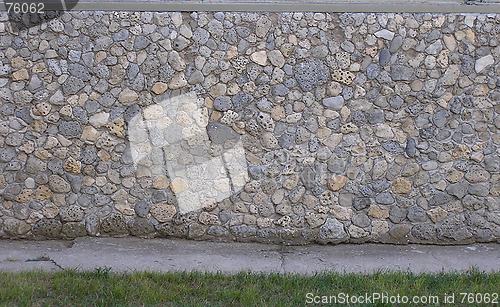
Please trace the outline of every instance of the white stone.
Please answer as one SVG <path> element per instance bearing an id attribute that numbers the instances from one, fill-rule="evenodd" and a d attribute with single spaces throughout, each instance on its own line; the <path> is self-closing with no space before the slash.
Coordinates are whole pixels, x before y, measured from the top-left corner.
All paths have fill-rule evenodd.
<path id="1" fill-rule="evenodd" d="M 109 119 L 109 113 L 104 112 L 100 112 L 91 116 L 89 119 L 89 123 L 93 126 L 97 128 L 101 127 L 107 124 L 107 123 Z"/>
<path id="2" fill-rule="evenodd" d="M 156 105 L 151 105 L 145 108 L 143 112 L 143 116 L 145 120 L 152 120 L 161 118 L 163 114 L 163 109 L 161 105 L 155 104 Z"/>
<path id="3" fill-rule="evenodd" d="M 256 63 L 262 66 L 265 66 L 267 61 L 267 55 L 266 51 L 259 51 L 252 53 L 252 55 L 250 57 L 251 60 Z"/>
<path id="4" fill-rule="evenodd" d="M 395 34 L 388 30 L 384 29 L 379 31 L 378 31 L 374 33 L 375 36 L 379 38 L 382 38 L 387 40 L 391 40 L 393 39 Z"/>
<path id="5" fill-rule="evenodd" d="M 492 55 L 491 54 L 487 56 L 485 56 L 483 57 L 477 60 L 476 59 L 475 67 L 476 73 L 478 73 L 482 71 L 483 69 L 492 64 L 494 64 L 494 59 Z"/>

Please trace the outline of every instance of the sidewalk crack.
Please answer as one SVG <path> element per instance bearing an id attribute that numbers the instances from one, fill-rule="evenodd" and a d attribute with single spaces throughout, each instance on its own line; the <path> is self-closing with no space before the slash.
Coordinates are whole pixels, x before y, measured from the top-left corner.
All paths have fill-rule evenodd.
<path id="1" fill-rule="evenodd" d="M 54 260 L 55 259 L 49 258 L 49 261 L 52 263 L 61 270 L 63 270 L 65 269 Z"/>

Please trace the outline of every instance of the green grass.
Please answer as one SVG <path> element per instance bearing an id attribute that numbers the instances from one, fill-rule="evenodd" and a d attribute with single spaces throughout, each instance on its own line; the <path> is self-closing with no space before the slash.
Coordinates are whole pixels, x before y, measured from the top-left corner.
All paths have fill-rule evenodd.
<path id="1" fill-rule="evenodd" d="M 377 272 L 372 275 L 324 273 L 313 276 L 269 274 L 256 274 L 245 272 L 233 275 L 216 274 L 193 272 L 164 273 L 138 272 L 127 274 L 115 274 L 107 268 L 102 268 L 89 272 L 81 272 L 70 270 L 52 273 L 37 271 L 17 273 L 0 272 L 0 306 L 7 306 L 305 306 L 316 306 L 316 304 L 306 304 L 306 294 L 310 292 L 316 295 L 336 295 L 341 292 L 353 295 L 362 295 L 377 292 L 392 295 L 422 296 L 437 295 L 441 303 L 444 293 L 455 293 L 455 303 L 447 306 L 460 306 L 460 292 L 486 293 L 500 293 L 500 273 L 485 273 L 474 269 L 461 273 L 415 274 L 408 272 Z M 380 302 L 372 304 L 364 304 L 361 306 L 394 306 Z"/>

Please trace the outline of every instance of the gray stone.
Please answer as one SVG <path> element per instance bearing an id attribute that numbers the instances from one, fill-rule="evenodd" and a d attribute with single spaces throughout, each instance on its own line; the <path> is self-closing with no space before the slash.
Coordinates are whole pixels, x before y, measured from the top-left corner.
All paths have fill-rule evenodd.
<path id="1" fill-rule="evenodd" d="M 227 126 L 221 124 L 217 122 L 212 122 L 207 125 L 207 132 L 210 139 L 214 144 L 222 144 L 227 141 L 230 140 L 236 140 L 240 137 L 239 136 L 233 129 Z"/>
<path id="2" fill-rule="evenodd" d="M 327 219 L 327 221 L 320 227 L 318 237 L 318 241 L 323 244 L 328 243 L 338 243 L 344 241 L 348 239 L 348 235 L 345 231 L 343 224 L 336 219 L 332 217 Z"/>
<path id="3" fill-rule="evenodd" d="M 71 76 L 67 78 L 67 79 L 63 84 L 62 88 L 65 95 L 70 95 L 78 93 L 85 85 L 83 81 L 73 76 Z"/>
<path id="4" fill-rule="evenodd" d="M 76 222 L 80 221 L 84 219 L 85 213 L 83 209 L 79 206 L 75 205 L 72 205 L 68 207 L 62 207 L 59 211 L 59 213 L 60 217 L 63 222 Z"/>
<path id="5" fill-rule="evenodd" d="M 441 238 L 448 238 L 453 240 L 457 242 L 460 242 L 472 237 L 472 233 L 469 226 L 466 225 L 463 217 L 457 216 L 452 216 L 444 221 L 438 229 L 438 236 Z"/>
<path id="6" fill-rule="evenodd" d="M 377 194 L 375 198 L 375 201 L 380 204 L 387 205 L 393 204 L 395 200 L 392 194 L 387 192 L 382 193 L 378 194 Z"/>
<path id="7" fill-rule="evenodd" d="M 424 210 L 420 207 L 415 205 L 415 206 L 410 207 L 408 210 L 407 216 L 410 221 L 418 223 L 422 223 L 426 221 L 427 220 L 427 216 Z"/>
<path id="8" fill-rule="evenodd" d="M 71 191 L 71 187 L 69 183 L 61 177 L 57 175 L 51 175 L 49 178 L 49 185 L 52 191 L 58 193 L 67 193 Z"/>
<path id="9" fill-rule="evenodd" d="M 47 163 L 33 156 L 30 156 L 27 161 L 25 166 L 25 170 L 27 173 L 36 174 L 41 173 L 45 171 L 47 167 Z"/>
<path id="10" fill-rule="evenodd" d="M 61 121 L 58 127 L 59 131 L 59 133 L 65 136 L 70 137 L 80 137 L 83 130 L 83 129 L 80 123 L 75 121 Z"/>
<path id="11" fill-rule="evenodd" d="M 483 182 L 481 183 L 471 184 L 469 187 L 468 192 L 469 194 L 483 197 L 488 196 L 490 189 L 490 184 L 487 182 Z"/>
<path id="12" fill-rule="evenodd" d="M 428 242 L 432 242 L 437 239 L 437 230 L 435 225 L 431 224 L 417 224 L 413 226 L 411 230 L 411 234 L 416 238 L 423 241 Z"/>
<path id="13" fill-rule="evenodd" d="M 380 73 L 380 69 L 378 65 L 374 64 L 370 64 L 367 68 L 366 71 L 366 75 L 368 79 L 375 79 Z"/>
<path id="14" fill-rule="evenodd" d="M 327 81 L 329 72 L 328 68 L 319 60 L 308 60 L 295 65 L 295 78 L 300 86 L 304 91 L 310 91 L 316 87 L 323 84 Z"/>
<path id="15" fill-rule="evenodd" d="M 61 234 L 62 227 L 62 223 L 59 220 L 55 219 L 47 219 L 43 218 L 34 225 L 33 225 L 32 229 L 32 233 L 37 236 L 40 236 L 52 238 L 59 238 Z"/>
<path id="16" fill-rule="evenodd" d="M 325 107 L 335 110 L 340 110 L 344 105 L 344 98 L 341 96 L 334 96 L 336 97 L 331 97 L 323 99 L 323 102 L 322 102 Z"/>
<path id="17" fill-rule="evenodd" d="M 126 29 L 120 29 L 120 30 L 112 35 L 113 40 L 116 42 L 118 42 L 126 40 L 130 35 L 128 30 Z"/>
<path id="18" fill-rule="evenodd" d="M 380 50 L 379 55 L 379 65 L 381 66 L 385 66 L 389 63 L 390 59 L 390 54 L 388 49 L 386 48 L 384 48 Z"/>
<path id="19" fill-rule="evenodd" d="M 394 81 L 411 81 L 413 78 L 414 74 L 414 70 L 411 68 L 407 66 L 401 65 L 394 65 L 392 66 L 391 67 L 391 76 Z"/>
<path id="20" fill-rule="evenodd" d="M 223 112 L 228 110 L 232 108 L 233 106 L 231 100 L 232 99 L 228 96 L 219 96 L 215 98 L 213 103 L 216 110 L 219 111 Z"/>
<path id="21" fill-rule="evenodd" d="M 399 36 L 394 37 L 394 38 L 391 43 L 390 50 L 389 48 L 390 53 L 394 53 L 397 52 L 402 45 L 403 41 L 403 37 L 398 35 Z"/>
<path id="22" fill-rule="evenodd" d="M 382 143 L 382 147 L 386 150 L 392 153 L 402 153 L 403 151 L 403 150 L 400 144 L 394 141 L 388 141 Z"/>
<path id="23" fill-rule="evenodd" d="M 80 64 L 74 63 L 75 64 L 70 64 L 68 67 L 68 71 L 70 74 L 71 75 L 85 82 L 90 81 L 91 77 L 91 76 L 87 68 L 84 66 Z"/>
<path id="24" fill-rule="evenodd" d="M 249 94 L 244 92 L 238 92 L 237 94 L 233 96 L 231 100 L 233 104 L 235 113 L 236 112 L 240 112 L 241 111 L 253 101 L 253 97 Z"/>
<path id="25" fill-rule="evenodd" d="M 138 51 L 147 47 L 152 42 L 145 36 L 140 35 L 136 37 L 134 43 L 134 48 L 137 52 Z"/>

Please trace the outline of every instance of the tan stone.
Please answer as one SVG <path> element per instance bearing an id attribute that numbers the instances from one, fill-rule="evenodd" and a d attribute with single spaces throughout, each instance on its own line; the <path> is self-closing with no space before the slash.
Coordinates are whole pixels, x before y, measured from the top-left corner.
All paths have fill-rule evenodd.
<path id="1" fill-rule="evenodd" d="M 111 156 L 106 150 L 102 149 L 97 153 L 98 158 L 102 161 L 107 161 L 109 160 Z"/>
<path id="2" fill-rule="evenodd" d="M 351 85 L 355 78 L 355 76 L 352 72 L 340 70 L 335 70 L 332 75 L 332 79 L 345 85 Z"/>
<path id="3" fill-rule="evenodd" d="M 350 225 L 348 229 L 348 231 L 351 237 L 355 239 L 362 238 L 368 236 L 369 233 L 363 229 L 359 227 L 354 225 Z"/>
<path id="4" fill-rule="evenodd" d="M 125 122 L 124 121 L 122 118 L 117 118 L 119 119 L 115 119 L 112 123 L 108 125 L 108 127 L 110 130 L 111 134 L 115 135 L 118 137 L 123 138 L 124 136 L 123 134 Z"/>
<path id="5" fill-rule="evenodd" d="M 136 101 L 138 98 L 138 94 L 134 91 L 128 88 L 126 88 L 119 94 L 118 101 L 124 103 Z"/>
<path id="6" fill-rule="evenodd" d="M 371 205 L 368 212 L 368 215 L 378 219 L 385 219 L 389 217 L 389 211 L 387 210 L 382 209 L 377 205 Z"/>
<path id="7" fill-rule="evenodd" d="M 173 179 L 170 185 L 171 190 L 175 193 L 179 193 L 188 189 L 188 186 L 186 182 L 181 178 L 177 178 Z"/>
<path id="8" fill-rule="evenodd" d="M 284 180 L 283 184 L 283 188 L 290 190 L 294 189 L 297 185 L 299 180 L 299 176 L 295 174 L 296 175 L 291 175 L 291 176 Z"/>
<path id="9" fill-rule="evenodd" d="M 41 209 L 43 215 L 47 218 L 51 219 L 56 217 L 59 213 L 59 210 L 57 206 L 51 203 L 46 205 Z"/>
<path id="10" fill-rule="evenodd" d="M 399 194 L 406 194 L 410 192 L 412 187 L 410 182 L 407 178 L 401 177 L 396 179 L 395 179 L 392 185 L 392 189 L 394 193 Z"/>
<path id="11" fill-rule="evenodd" d="M 338 205 L 334 205 L 330 211 L 333 216 L 339 220 L 343 220 L 346 221 L 351 219 L 353 214 L 353 213 L 352 209 Z"/>
<path id="12" fill-rule="evenodd" d="M 30 197 L 33 193 L 33 191 L 29 189 L 24 189 L 18 196 L 17 194 L 16 200 L 17 202 L 22 203 L 27 203 L 30 201 Z"/>
<path id="13" fill-rule="evenodd" d="M 98 64 L 99 63 L 107 57 L 107 55 L 105 51 L 100 51 L 96 53 L 94 60 L 95 64 Z"/>
<path id="14" fill-rule="evenodd" d="M 271 116 L 273 120 L 278 121 L 284 119 L 286 116 L 285 110 L 283 106 L 274 106 L 271 110 Z"/>
<path id="15" fill-rule="evenodd" d="M 167 189 L 169 185 L 169 181 L 167 177 L 163 175 L 159 175 L 161 176 L 156 176 L 153 180 L 153 188 L 163 190 L 163 189 Z"/>
<path id="16" fill-rule="evenodd" d="M 438 207 L 428 210 L 427 213 L 428 215 L 434 223 L 438 223 L 445 219 L 448 214 L 449 213 L 440 207 Z"/>
<path id="17" fill-rule="evenodd" d="M 329 189 L 333 191 L 338 191 L 344 187 L 347 181 L 347 177 L 338 175 L 332 175 L 330 178 L 328 186 Z"/>
<path id="18" fill-rule="evenodd" d="M 455 183 L 459 182 L 464 176 L 464 173 L 458 170 L 454 169 L 450 171 L 447 176 L 446 179 L 447 180 L 451 183 Z"/>
<path id="19" fill-rule="evenodd" d="M 44 116 L 50 113 L 51 107 L 51 105 L 47 102 L 40 102 L 42 103 L 38 103 L 33 110 L 33 114 L 39 116 Z"/>
<path id="20" fill-rule="evenodd" d="M 173 90 L 182 88 L 183 87 L 187 85 L 187 81 L 183 72 L 178 72 L 180 73 L 176 73 L 172 78 L 170 83 L 169 84 L 169 88 Z"/>
<path id="21" fill-rule="evenodd" d="M 52 192 L 48 187 L 44 186 L 40 186 L 35 190 L 34 197 L 35 201 L 40 202 L 51 198 L 52 196 Z"/>
<path id="22" fill-rule="evenodd" d="M 81 138 L 83 141 L 94 142 L 97 140 L 100 135 L 100 134 L 94 127 L 90 126 L 85 126 L 85 127 L 82 132 Z"/>
<path id="23" fill-rule="evenodd" d="M 262 66 L 265 66 L 267 61 L 267 55 L 266 51 L 259 51 L 255 52 L 250 55 L 250 59 L 254 62 Z"/>
<path id="24" fill-rule="evenodd" d="M 151 91 L 157 95 L 160 95 L 164 93 L 168 88 L 168 84 L 163 82 L 158 82 L 154 84 L 151 90 Z"/>
<path id="25" fill-rule="evenodd" d="M 310 226 L 312 228 L 316 228 L 324 224 L 328 216 L 327 214 L 318 214 L 309 212 L 305 214 L 305 219 Z"/>
<path id="26" fill-rule="evenodd" d="M 377 238 L 389 232 L 389 228 L 388 223 L 387 221 L 379 220 L 375 220 L 373 221 L 372 222 L 372 237 Z"/>
<path id="27" fill-rule="evenodd" d="M 216 224 L 219 220 L 218 216 L 214 214 L 210 214 L 210 213 L 204 211 L 203 213 L 202 211 L 199 217 L 199 221 L 201 224 L 208 225 L 212 225 Z"/>
<path id="28" fill-rule="evenodd" d="M 121 202 L 114 205 L 115 209 L 121 213 L 128 216 L 132 216 L 135 215 L 135 210 L 131 208 L 129 204 L 126 202 Z"/>
<path id="29" fill-rule="evenodd" d="M 16 71 L 12 73 L 12 77 L 13 81 L 29 80 L 29 75 L 27 70 L 26 69 L 22 69 L 17 71 Z"/>
<path id="30" fill-rule="evenodd" d="M 81 163 L 82 162 L 78 161 L 72 157 L 69 157 L 66 161 L 63 167 L 66 172 L 78 174 L 81 172 Z"/>
<path id="31" fill-rule="evenodd" d="M 459 144 L 455 149 L 452 154 L 453 159 L 467 159 L 469 158 L 470 150 L 465 144 Z"/>
<path id="32" fill-rule="evenodd" d="M 257 221 L 257 219 L 254 215 L 246 214 L 245 214 L 243 218 L 243 223 L 247 225 L 256 225 Z"/>
<path id="33" fill-rule="evenodd" d="M 171 220 L 176 213 L 177 211 L 174 205 L 170 205 L 166 203 L 159 203 L 154 205 L 153 205 L 150 210 L 151 215 L 157 220 L 160 222 L 166 222 Z"/>

